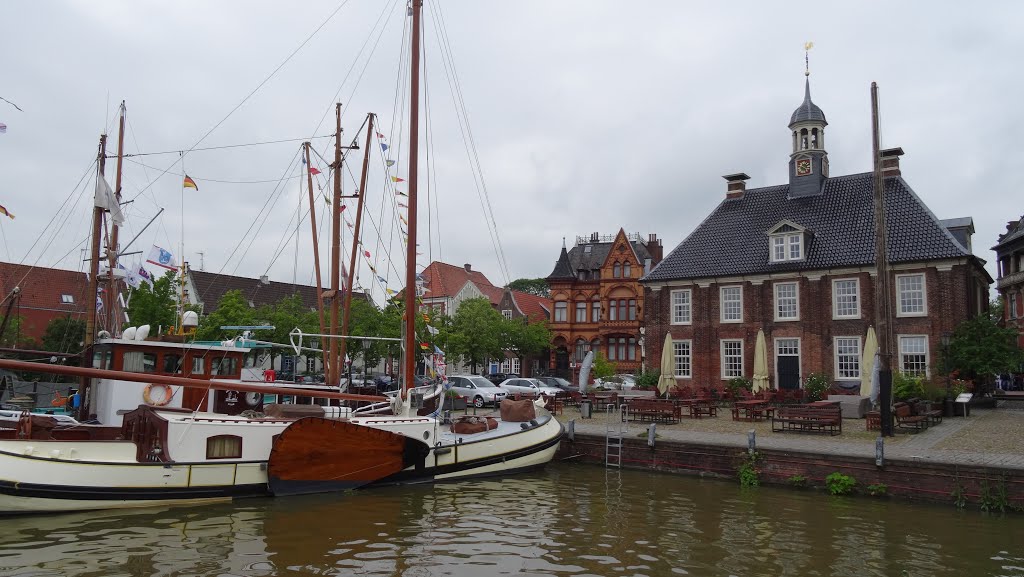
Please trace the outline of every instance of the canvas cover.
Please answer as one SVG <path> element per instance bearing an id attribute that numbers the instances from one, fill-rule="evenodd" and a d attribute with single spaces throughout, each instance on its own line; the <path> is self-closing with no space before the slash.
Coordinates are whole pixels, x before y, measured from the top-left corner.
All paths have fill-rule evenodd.
<path id="1" fill-rule="evenodd" d="M 500 408 L 501 419 L 506 422 L 527 422 L 536 418 L 535 406 L 532 400 L 526 399 L 517 401 L 505 398 L 501 401 Z"/>

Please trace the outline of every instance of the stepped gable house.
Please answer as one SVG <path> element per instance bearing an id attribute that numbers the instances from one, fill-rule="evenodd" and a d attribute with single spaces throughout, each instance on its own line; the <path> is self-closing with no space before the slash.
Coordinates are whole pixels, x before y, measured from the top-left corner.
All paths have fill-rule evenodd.
<path id="1" fill-rule="evenodd" d="M 752 378 L 756 334 L 762 328 L 766 336 L 768 369 L 773 388 L 797 388 L 809 373 L 826 373 L 839 385 L 856 386 L 860 381 L 863 344 L 868 326 L 875 324 L 875 243 L 872 172 L 831 177 L 825 139 L 826 115 L 811 99 L 808 79 L 803 103 L 793 112 L 788 126 L 792 139 L 788 183 L 747 190 L 747 174 L 728 175 L 725 196 L 708 218 L 641 281 L 647 290 L 647 367 L 658 368 L 666 332 L 672 335 L 678 385 L 712 386 L 734 377 Z M 971 253 L 970 236 L 974 229 L 970 218 L 939 221 L 902 177 L 899 164 L 901 148 L 882 150 L 892 293 L 894 370 L 927 375 L 938 358 L 942 335 L 987 308 L 988 285 L 992 282 L 980 259 Z"/>
<path id="2" fill-rule="evenodd" d="M 1005 234 L 999 236 L 997 245 L 993 249 L 997 254 L 998 279 L 996 285 L 1004 305 L 1004 321 L 1007 326 L 1015 328 L 1018 332 L 1018 345 L 1024 349 L 1024 216 L 1020 220 L 1008 222 Z"/>
<path id="3" fill-rule="evenodd" d="M 588 237 L 577 237 L 574 247 L 568 252 L 564 244 L 554 269 L 547 279 L 554 308 L 551 326 L 553 337 L 550 367 L 556 375 L 575 380 L 579 364 L 589 350 L 600 351 L 623 373 L 635 372 L 641 368 L 643 357 L 642 322 L 645 306 L 644 291 L 638 281 L 662 260 L 663 249 L 661 242 L 654 233 L 645 242 L 639 234 L 627 234 L 621 229 L 615 236 L 604 236 L 594 233 Z"/>

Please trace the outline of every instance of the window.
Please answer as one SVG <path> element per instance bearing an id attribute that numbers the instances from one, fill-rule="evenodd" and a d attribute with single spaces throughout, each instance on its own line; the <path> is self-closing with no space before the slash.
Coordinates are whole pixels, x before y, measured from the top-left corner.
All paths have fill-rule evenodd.
<path id="1" fill-rule="evenodd" d="M 67 294 L 62 294 L 61 297 L 61 303 L 64 304 L 74 304 L 74 299 L 73 295 Z"/>
<path id="2" fill-rule="evenodd" d="M 636 339 L 632 337 L 628 339 L 627 347 L 626 351 L 628 360 L 632 361 L 636 361 Z"/>
<path id="3" fill-rule="evenodd" d="M 628 302 L 628 319 L 632 321 L 632 320 L 636 320 L 637 316 L 637 308 L 635 299 L 630 299 Z"/>
<path id="4" fill-rule="evenodd" d="M 181 356 L 174 354 L 165 354 L 163 357 L 163 367 L 162 372 L 169 374 L 180 374 L 182 371 L 182 360 Z"/>
<path id="5" fill-rule="evenodd" d="M 721 322 L 742 322 L 742 287 L 738 286 L 720 287 L 721 317 Z"/>
<path id="6" fill-rule="evenodd" d="M 202 357 L 192 357 L 192 367 L 191 374 L 196 375 L 200 375 L 205 374 L 205 359 Z"/>
<path id="7" fill-rule="evenodd" d="M 228 435 L 219 435 L 207 438 L 207 459 L 222 459 L 241 458 L 242 454 L 242 438 L 238 436 Z"/>
<path id="8" fill-rule="evenodd" d="M 692 320 L 692 292 L 690 288 L 671 291 L 671 324 L 691 324 Z"/>
<path id="9" fill-rule="evenodd" d="M 1018 294 L 1010 292 L 1007 296 L 1008 301 L 1007 306 L 1008 314 L 1008 318 L 1013 319 L 1017 318 L 1017 310 Z"/>
<path id="10" fill-rule="evenodd" d="M 799 310 L 798 283 L 792 282 L 790 283 L 777 283 L 774 285 L 775 295 L 775 320 L 779 321 L 799 319 Z"/>
<path id="11" fill-rule="evenodd" d="M 213 358 L 211 365 L 211 376 L 219 376 L 233 375 L 238 372 L 238 366 L 237 359 L 233 357 L 223 357 L 219 358 Z"/>
<path id="12" fill-rule="evenodd" d="M 618 317 L 621 322 L 627 320 L 626 301 L 625 299 L 619 299 L 618 302 Z"/>
<path id="13" fill-rule="evenodd" d="M 772 244 L 773 248 L 772 257 L 772 261 L 785 261 L 786 254 L 785 249 L 785 238 L 782 236 L 777 236 L 772 238 Z"/>
<path id="14" fill-rule="evenodd" d="M 555 302 L 555 309 L 554 322 L 567 322 L 567 302 L 563 301 Z"/>
<path id="15" fill-rule="evenodd" d="M 785 233 L 771 236 L 771 258 L 772 262 L 778 262 L 800 260 L 804 259 L 803 242 L 803 233 Z"/>
<path id="16" fill-rule="evenodd" d="M 586 340 L 582 339 L 578 339 L 575 344 L 575 360 L 580 363 L 584 358 L 589 350 L 589 344 Z"/>
<path id="17" fill-rule="evenodd" d="M 601 313 L 601 308 L 600 301 L 594 300 L 591 304 L 591 321 L 596 323 L 600 321 Z"/>
<path id="18" fill-rule="evenodd" d="M 721 356 L 722 378 L 727 379 L 743 376 L 743 358 L 742 354 L 743 340 L 721 340 Z"/>
<path id="19" fill-rule="evenodd" d="M 685 340 L 683 341 L 673 341 L 675 369 L 674 374 L 676 378 L 689 378 L 692 376 L 691 349 L 691 340 Z"/>
<path id="20" fill-rule="evenodd" d="M 628 358 L 635 359 L 635 351 L 631 350 L 627 353 L 627 339 L 623 337 L 615 338 L 608 338 L 608 360 L 617 360 L 622 361 Z M 635 345 L 635 339 L 630 339 L 632 345 Z"/>
<path id="21" fill-rule="evenodd" d="M 122 369 L 127 372 L 146 373 L 151 373 L 155 372 L 157 358 L 155 354 L 151 353 L 145 353 L 137 351 L 123 352 L 123 364 Z"/>
<path id="22" fill-rule="evenodd" d="M 617 359 L 616 352 L 617 351 L 616 347 L 617 339 L 615 338 L 608 338 L 607 341 L 607 356 L 608 360 L 613 361 Z"/>
<path id="23" fill-rule="evenodd" d="M 799 338 L 780 338 L 776 340 L 776 345 L 777 356 L 799 356 Z"/>
<path id="24" fill-rule="evenodd" d="M 897 287 L 897 297 L 898 303 L 897 316 L 925 316 L 927 313 L 927 309 L 925 297 L 925 282 L 923 274 L 896 275 Z"/>
<path id="25" fill-rule="evenodd" d="M 623 269 L 622 276 L 625 278 L 631 278 L 631 263 L 627 262 L 626 261 L 623 265 Z"/>
<path id="26" fill-rule="evenodd" d="M 609 301 L 609 321 L 615 321 L 618 319 L 616 301 L 613 299 Z"/>
<path id="27" fill-rule="evenodd" d="M 613 278 L 620 278 L 621 276 L 621 267 L 620 263 L 616 262 L 613 266 Z"/>
<path id="28" fill-rule="evenodd" d="M 926 336 L 899 336 L 900 369 L 902 373 L 913 375 L 927 376 L 928 370 L 928 345 Z"/>
<path id="29" fill-rule="evenodd" d="M 584 248 L 584 253 L 591 253 L 592 251 L 592 245 L 585 245 Z"/>
<path id="30" fill-rule="evenodd" d="M 305 359 L 306 367 L 306 373 L 315 373 L 317 368 L 317 358 L 312 356 Z"/>
<path id="31" fill-rule="evenodd" d="M 860 379 L 861 342 L 859 337 L 835 337 L 835 377 L 840 380 L 855 380 Z"/>
<path id="32" fill-rule="evenodd" d="M 512 310 L 508 309 L 504 309 L 503 311 L 502 309 L 502 316 L 507 320 L 511 320 L 512 316 Z"/>
<path id="33" fill-rule="evenodd" d="M 788 235 L 787 239 L 789 247 L 789 254 L 788 256 L 789 260 L 800 260 L 802 257 L 802 236 L 798 234 L 793 235 Z"/>
<path id="34" fill-rule="evenodd" d="M 833 314 L 834 318 L 860 318 L 859 283 L 859 279 L 841 279 L 833 281 Z"/>
<path id="35" fill-rule="evenodd" d="M 579 323 L 586 322 L 587 318 L 587 302 L 580 301 L 575 303 L 576 308 L 575 321 Z"/>

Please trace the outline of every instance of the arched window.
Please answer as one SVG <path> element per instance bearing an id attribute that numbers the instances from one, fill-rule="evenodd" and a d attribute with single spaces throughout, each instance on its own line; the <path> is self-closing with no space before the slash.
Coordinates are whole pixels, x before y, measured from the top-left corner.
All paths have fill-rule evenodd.
<path id="1" fill-rule="evenodd" d="M 616 262 L 613 266 L 613 278 L 620 278 L 621 276 L 621 267 L 620 263 Z"/>
<path id="2" fill-rule="evenodd" d="M 631 278 L 631 263 L 626 261 L 623 265 L 623 272 L 622 274 L 624 278 Z"/>
<path id="3" fill-rule="evenodd" d="M 589 350 L 589 344 L 585 339 L 579 338 L 575 343 L 575 360 L 580 363 L 586 355 Z"/>
<path id="4" fill-rule="evenodd" d="M 800 149 L 805 151 L 808 147 L 808 132 L 806 128 L 802 128 L 800 132 Z"/>
<path id="5" fill-rule="evenodd" d="M 815 149 L 819 148 L 818 143 L 818 128 L 813 128 L 811 132 L 810 148 Z"/>
<path id="6" fill-rule="evenodd" d="M 793 131 L 793 137 L 792 148 L 795 153 L 798 149 L 798 135 L 797 131 Z"/>

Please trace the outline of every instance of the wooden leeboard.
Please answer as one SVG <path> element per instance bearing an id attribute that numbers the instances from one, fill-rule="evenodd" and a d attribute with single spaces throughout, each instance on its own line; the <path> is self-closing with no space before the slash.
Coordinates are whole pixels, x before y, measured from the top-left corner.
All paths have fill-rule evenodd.
<path id="1" fill-rule="evenodd" d="M 422 457 L 428 449 L 424 443 L 400 435 L 347 422 L 313 417 L 298 419 L 286 428 L 275 440 L 268 462 L 268 486 L 274 495 L 288 495 L 333 492 L 357 488 L 398 472 Z"/>

